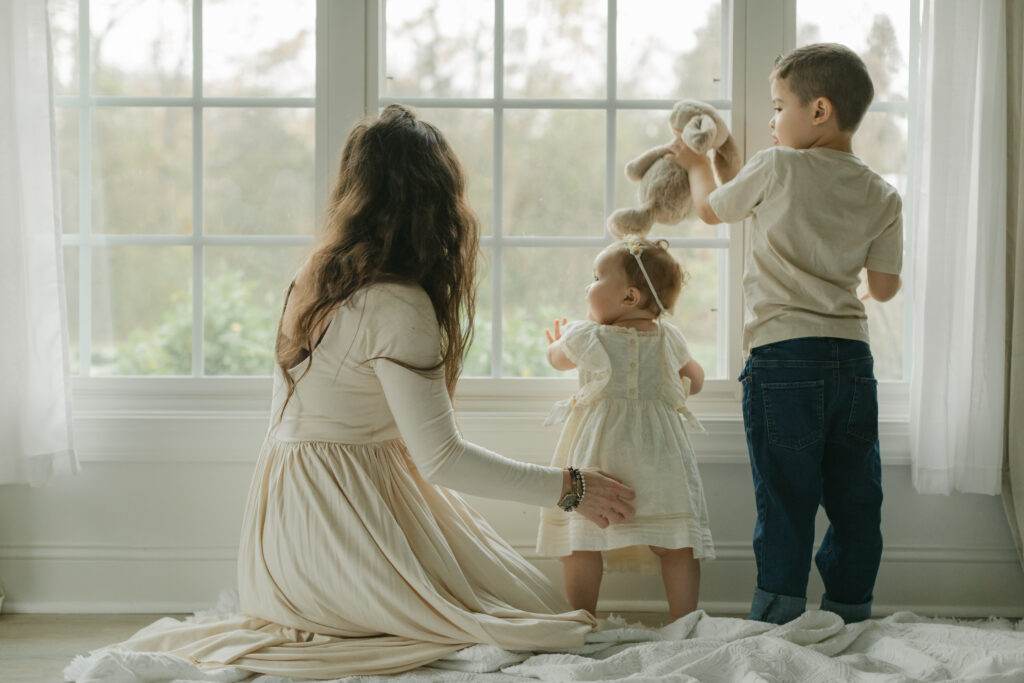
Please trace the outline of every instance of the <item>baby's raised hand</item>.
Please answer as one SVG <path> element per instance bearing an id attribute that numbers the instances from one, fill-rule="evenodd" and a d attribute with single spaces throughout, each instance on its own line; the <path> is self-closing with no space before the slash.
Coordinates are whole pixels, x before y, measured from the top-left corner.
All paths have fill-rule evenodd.
<path id="1" fill-rule="evenodd" d="M 561 326 L 567 324 L 567 318 L 563 317 L 564 318 L 554 320 L 554 333 L 547 329 L 544 330 L 549 344 L 553 344 L 561 338 Z"/>
<path id="2" fill-rule="evenodd" d="M 552 367 L 558 370 L 568 370 L 576 367 L 574 362 L 568 358 L 561 344 L 558 344 L 562 335 L 562 329 L 567 323 L 567 318 L 563 318 L 554 320 L 554 333 L 546 329 L 545 332 L 549 345 L 547 351 L 547 360 Z"/>

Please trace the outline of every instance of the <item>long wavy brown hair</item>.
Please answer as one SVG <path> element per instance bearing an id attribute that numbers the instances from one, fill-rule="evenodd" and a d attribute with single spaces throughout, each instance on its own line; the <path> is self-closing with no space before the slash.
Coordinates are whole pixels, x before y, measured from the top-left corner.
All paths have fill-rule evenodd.
<path id="1" fill-rule="evenodd" d="M 419 284 L 430 298 L 440 329 L 442 359 L 436 366 L 421 368 L 394 361 L 419 372 L 443 370 L 448 392 L 452 394 L 472 339 L 479 224 L 466 199 L 466 181 L 463 167 L 439 129 L 417 118 L 412 110 L 397 104 L 388 106 L 378 117 L 365 119 L 351 130 L 343 150 L 337 180 L 329 199 L 325 223 L 301 277 L 313 289 L 296 312 L 295 327 L 290 337 L 279 327 L 275 357 L 288 384 L 287 404 L 294 392 L 296 383 L 310 371 L 317 330 L 322 330 L 334 310 L 362 288 L 377 282 L 402 282 Z M 287 370 L 308 357 L 310 363 L 296 380 Z"/>

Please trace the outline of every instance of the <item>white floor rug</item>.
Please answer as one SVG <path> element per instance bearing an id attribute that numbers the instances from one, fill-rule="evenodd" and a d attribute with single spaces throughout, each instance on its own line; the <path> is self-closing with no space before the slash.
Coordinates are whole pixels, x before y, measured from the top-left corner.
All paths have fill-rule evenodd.
<path id="1" fill-rule="evenodd" d="M 352 677 L 337 679 L 346 683 L 471 681 L 485 683 L 592 681 L 669 682 L 781 682 L 872 681 L 949 681 L 1024 682 L 1024 625 L 1001 619 L 969 622 L 921 617 L 907 612 L 847 626 L 835 614 L 814 610 L 783 626 L 711 616 L 699 611 L 659 629 L 630 625 L 615 617 L 603 621 L 582 649 L 558 654 L 511 653 L 492 646 L 472 646 L 421 669 L 393 676 Z M 186 660 L 174 656 L 107 649 L 74 660 L 65 671 L 65 677 L 78 683 L 197 682 L 295 683 L 290 679 L 251 675 L 235 668 L 205 673 Z"/>

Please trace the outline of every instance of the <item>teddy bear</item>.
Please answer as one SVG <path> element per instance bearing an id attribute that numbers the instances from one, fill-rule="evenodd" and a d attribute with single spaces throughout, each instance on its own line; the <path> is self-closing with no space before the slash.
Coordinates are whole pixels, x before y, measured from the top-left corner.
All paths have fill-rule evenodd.
<path id="1" fill-rule="evenodd" d="M 646 235 L 656 221 L 669 226 L 681 222 L 693 209 L 687 172 L 682 167 L 662 157 L 670 153 L 669 145 L 664 145 L 649 150 L 626 165 L 625 171 L 628 178 L 640 183 L 638 190 L 639 208 L 617 210 L 608 218 L 608 229 L 613 236 L 620 238 L 627 234 Z M 728 182 L 737 174 L 742 164 L 738 146 L 718 112 L 711 105 L 695 100 L 681 100 L 675 104 L 669 117 L 669 124 L 673 134 L 696 152 L 704 153 L 714 149 L 713 166 L 720 183 Z"/>

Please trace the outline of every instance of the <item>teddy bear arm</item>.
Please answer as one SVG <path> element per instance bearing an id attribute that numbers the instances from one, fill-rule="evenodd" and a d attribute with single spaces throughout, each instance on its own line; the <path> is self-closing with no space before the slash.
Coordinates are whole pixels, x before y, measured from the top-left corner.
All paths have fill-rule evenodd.
<path id="1" fill-rule="evenodd" d="M 669 146 L 660 146 L 649 150 L 626 165 L 625 171 L 628 178 L 634 181 L 640 181 L 654 162 L 671 152 Z"/>

